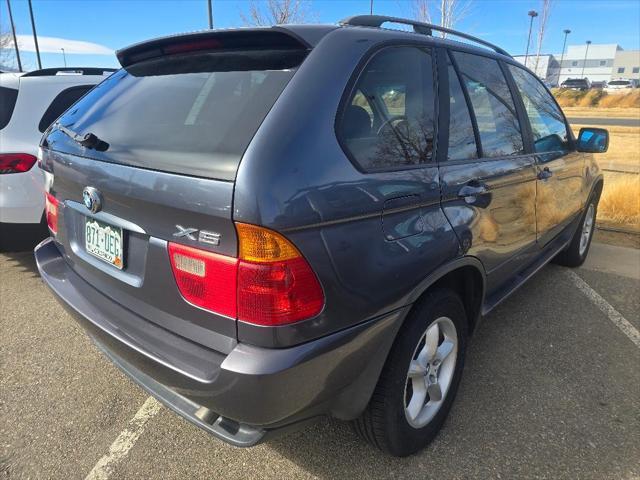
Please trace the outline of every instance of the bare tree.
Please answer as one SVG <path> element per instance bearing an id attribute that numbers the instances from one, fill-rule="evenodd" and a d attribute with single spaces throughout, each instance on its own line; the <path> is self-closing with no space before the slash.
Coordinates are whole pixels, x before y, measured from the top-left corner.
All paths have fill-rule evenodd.
<path id="1" fill-rule="evenodd" d="M 239 13 L 245 25 L 268 26 L 276 24 L 297 23 L 305 23 L 311 21 L 313 16 L 310 9 L 310 0 L 266 0 L 262 1 L 256 0 L 251 0 L 248 9 L 247 13 Z"/>
<path id="2" fill-rule="evenodd" d="M 549 19 L 552 6 L 552 0 L 541 0 L 541 6 L 539 16 L 538 28 L 537 37 L 537 50 L 534 71 L 537 75 L 538 66 L 542 47 L 544 38 L 546 31 L 546 26 Z"/>
<path id="3" fill-rule="evenodd" d="M 430 8 L 429 7 L 431 2 L 428 0 L 413 0 L 411 5 L 412 15 L 414 19 L 423 22 L 428 23 L 432 23 Z"/>
<path id="4" fill-rule="evenodd" d="M 411 7 L 413 16 L 416 20 L 429 23 L 436 23 L 434 18 L 439 18 L 439 22 L 440 26 L 451 29 L 455 28 L 456 25 L 469 14 L 472 4 L 472 0 L 438 0 L 413 0 Z M 447 34 L 442 31 L 441 36 L 446 39 Z"/>
<path id="5" fill-rule="evenodd" d="M 440 10 L 441 16 L 441 26 L 447 28 L 452 29 L 463 19 L 470 13 L 471 4 L 471 0 L 441 0 Z M 446 38 L 446 33 L 443 33 L 441 37 Z"/>
<path id="6" fill-rule="evenodd" d="M 0 66 L 15 68 L 15 55 L 14 44 L 11 32 L 9 28 L 5 25 L 0 25 Z"/>

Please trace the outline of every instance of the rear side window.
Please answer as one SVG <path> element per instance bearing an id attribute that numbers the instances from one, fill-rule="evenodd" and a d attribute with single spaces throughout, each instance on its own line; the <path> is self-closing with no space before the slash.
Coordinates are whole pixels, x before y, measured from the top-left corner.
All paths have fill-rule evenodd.
<path id="1" fill-rule="evenodd" d="M 477 158 L 477 150 L 473 126 L 468 105 L 461 87 L 460 81 L 454 68 L 449 60 L 448 65 L 449 96 L 450 100 L 449 129 L 448 160 L 464 160 Z"/>
<path id="2" fill-rule="evenodd" d="M 522 97 L 533 134 L 534 148 L 536 152 L 565 152 L 570 150 L 570 142 L 564 118 L 561 111 L 553 98 L 539 80 L 529 73 L 519 67 L 508 65 L 517 87 Z"/>
<path id="3" fill-rule="evenodd" d="M 5 128 L 9 123 L 16 104 L 18 93 L 19 90 L 5 87 L 0 87 L 0 129 Z"/>
<path id="4" fill-rule="evenodd" d="M 69 88 L 61 92 L 56 96 L 43 115 L 38 126 L 40 132 L 44 132 L 60 115 L 91 89 L 94 85 L 84 85 Z"/>
<path id="5" fill-rule="evenodd" d="M 105 151 L 92 150 L 85 152 L 63 134 L 55 132 L 54 149 L 64 149 L 67 153 L 87 155 L 99 160 L 188 175 L 227 180 L 234 180 L 241 157 L 260 125 L 306 55 L 303 49 L 245 50 L 239 49 L 231 51 L 208 51 L 164 56 L 131 65 L 109 77 L 89 93 L 61 117 L 60 123 L 82 134 L 91 132 L 109 145 Z"/>
<path id="6" fill-rule="evenodd" d="M 432 161 L 434 130 L 434 102 L 432 61 L 430 51 L 413 47 L 389 47 L 377 53 L 369 62 L 361 73 L 341 115 L 337 127 L 337 134 L 348 154 L 363 170 L 392 169 L 423 164 Z"/>
<path id="7" fill-rule="evenodd" d="M 483 157 L 494 157 L 520 154 L 524 152 L 522 136 L 513 99 L 502 71 L 496 60 L 481 56 L 459 52 L 453 54 L 463 81 L 468 93 L 476 119 L 482 149 Z"/>

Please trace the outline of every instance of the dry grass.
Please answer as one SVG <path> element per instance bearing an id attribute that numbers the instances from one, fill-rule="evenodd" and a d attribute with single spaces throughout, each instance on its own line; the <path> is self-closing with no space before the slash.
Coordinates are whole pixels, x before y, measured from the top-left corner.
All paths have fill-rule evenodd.
<path id="1" fill-rule="evenodd" d="M 598 220 L 622 226 L 627 228 L 640 229 L 640 176 L 636 175 L 628 175 L 621 177 L 613 178 L 606 182 L 604 188 L 600 201 L 598 209 Z"/>
<path id="2" fill-rule="evenodd" d="M 640 118 L 640 108 L 631 108 L 613 107 L 609 108 L 587 107 L 563 107 L 563 111 L 567 117 L 581 117 L 604 118 Z"/>
<path id="3" fill-rule="evenodd" d="M 561 107 L 584 107 L 617 108 L 640 108 L 640 90 L 636 89 L 628 93 L 611 93 L 601 90 L 596 90 L 580 91 L 561 89 L 553 89 L 552 91 Z"/>

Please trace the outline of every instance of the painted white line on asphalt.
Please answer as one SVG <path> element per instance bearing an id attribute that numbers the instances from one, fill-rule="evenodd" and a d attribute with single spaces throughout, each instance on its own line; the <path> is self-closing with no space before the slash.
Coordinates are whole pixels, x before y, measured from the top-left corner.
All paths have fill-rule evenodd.
<path id="1" fill-rule="evenodd" d="M 605 314 L 636 346 L 640 348 L 640 332 L 611 305 L 585 282 L 581 277 L 571 270 L 565 270 L 566 274 L 581 291 Z"/>
<path id="2" fill-rule="evenodd" d="M 85 478 L 85 480 L 104 480 L 108 479 L 114 467 L 121 459 L 125 457 L 143 432 L 146 423 L 160 411 L 161 405 L 158 401 L 151 397 L 148 397 L 142 406 L 130 421 L 125 430 L 123 430 L 110 447 L 108 453 L 101 458 Z"/>

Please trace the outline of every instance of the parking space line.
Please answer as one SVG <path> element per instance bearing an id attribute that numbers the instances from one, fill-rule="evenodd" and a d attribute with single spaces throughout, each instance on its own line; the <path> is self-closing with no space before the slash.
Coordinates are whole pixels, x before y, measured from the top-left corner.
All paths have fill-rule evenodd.
<path id="1" fill-rule="evenodd" d="M 142 433 L 147 422 L 160 411 L 161 404 L 152 397 L 148 397 L 142 406 L 129 422 L 126 429 L 122 431 L 109 448 L 109 452 L 101 458 L 85 478 L 85 480 L 103 480 L 108 479 L 113 470 L 113 468 L 121 459 L 125 457 Z"/>
<path id="2" fill-rule="evenodd" d="M 594 290 L 578 275 L 573 271 L 569 270 L 565 270 L 566 274 L 581 291 L 618 327 L 636 346 L 640 348 L 640 332 L 627 320 L 610 304 Z"/>

